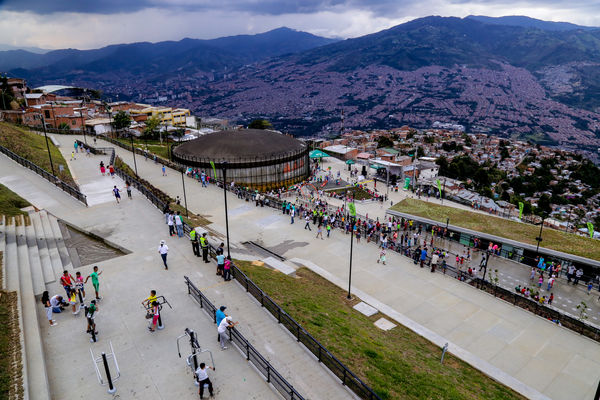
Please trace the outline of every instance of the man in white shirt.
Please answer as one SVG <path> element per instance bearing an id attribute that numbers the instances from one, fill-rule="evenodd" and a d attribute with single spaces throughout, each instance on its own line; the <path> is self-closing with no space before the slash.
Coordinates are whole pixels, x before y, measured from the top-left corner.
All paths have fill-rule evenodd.
<path id="1" fill-rule="evenodd" d="M 208 388 L 210 396 L 213 397 L 213 387 L 211 382 L 208 376 L 208 369 L 212 369 L 214 372 L 214 367 L 206 366 L 205 363 L 201 363 L 199 367 L 195 372 L 197 381 L 199 382 L 199 393 L 200 399 L 203 399 L 204 390 L 204 386 L 208 384 Z"/>
<path id="2" fill-rule="evenodd" d="M 220 340 L 221 349 L 223 350 L 227 349 L 226 345 L 227 335 L 227 329 L 233 327 L 239 323 L 237 322 L 233 322 L 232 317 L 228 316 L 222 320 L 218 327 L 218 332 Z"/>
<path id="3" fill-rule="evenodd" d="M 165 240 L 161 240 L 158 248 L 158 252 L 160 255 L 163 261 L 166 270 L 167 269 L 168 271 L 167 260 L 168 246 L 166 245 Z"/>

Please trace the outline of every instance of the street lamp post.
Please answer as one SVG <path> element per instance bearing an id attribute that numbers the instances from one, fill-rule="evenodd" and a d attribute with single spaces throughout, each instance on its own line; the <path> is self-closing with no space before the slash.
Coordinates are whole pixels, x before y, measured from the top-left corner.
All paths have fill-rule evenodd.
<path id="1" fill-rule="evenodd" d="M 186 194 L 185 187 L 184 171 L 185 167 L 182 167 L 181 170 L 182 182 L 183 190 L 184 202 L 186 214 L 186 217 L 189 217 L 188 210 Z M 137 172 L 136 173 L 137 175 Z"/>
<path id="2" fill-rule="evenodd" d="M 41 114 L 42 121 L 43 125 L 44 134 L 48 152 L 49 159 L 51 167 L 52 173 L 55 177 L 56 176 L 54 168 L 48 141 L 46 127 L 45 119 L 43 114 Z"/>
<path id="3" fill-rule="evenodd" d="M 135 171 L 136 176 L 138 176 L 137 165 L 135 155 L 135 149 L 133 139 L 133 135 L 131 132 L 130 134 L 131 148 L 132 150 L 134 163 Z M 187 205 L 186 207 L 186 212 L 187 210 Z M 185 193 L 185 188 L 184 191 Z"/>
<path id="4" fill-rule="evenodd" d="M 542 220 L 540 224 L 540 229 L 539 236 L 534 239 L 537 241 L 536 252 L 536 257 L 539 253 L 539 246 L 541 241 L 543 240 L 542 237 L 543 223 L 544 225 L 545 216 L 542 216 Z"/>
<path id="5" fill-rule="evenodd" d="M 81 129 L 84 137 L 85 144 L 87 145 L 87 140 L 85 132 L 85 124 L 83 114 L 83 109 L 81 109 L 80 112 L 80 114 L 82 125 Z"/>
<path id="6" fill-rule="evenodd" d="M 230 256 L 230 241 L 229 237 L 228 218 L 227 194 L 226 185 L 226 171 L 228 163 L 229 162 L 225 161 L 222 163 L 223 181 L 223 187 L 224 199 L 225 211 L 226 227 L 227 249 L 227 254 L 229 258 Z"/>
<path id="7" fill-rule="evenodd" d="M 350 207 L 350 213 L 348 214 L 350 219 L 350 228 L 351 232 L 350 241 L 350 248 L 349 271 L 349 279 L 347 299 L 351 300 L 351 282 L 352 270 L 353 248 L 353 236 L 355 220 L 355 215 L 356 215 L 354 203 L 354 197 L 352 203 Z"/>

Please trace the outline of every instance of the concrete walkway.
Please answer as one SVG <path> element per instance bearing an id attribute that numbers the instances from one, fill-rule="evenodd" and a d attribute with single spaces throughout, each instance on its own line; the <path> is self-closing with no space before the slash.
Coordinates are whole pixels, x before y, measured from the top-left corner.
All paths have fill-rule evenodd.
<path id="1" fill-rule="evenodd" d="M 353 398 L 352 394 L 320 364 L 235 282 L 224 282 L 214 275 L 215 265 L 202 263 L 193 254 L 188 240 L 168 237 L 163 215 L 134 189 L 132 200 L 127 199 L 123 180 L 100 175 L 98 165 L 101 159 L 107 164 L 107 156 L 86 156 L 80 153 L 75 161 L 67 161 L 74 177 L 88 198 L 89 208 L 71 201 L 69 197 L 27 170 L 12 166 L 7 157 L 0 157 L 0 168 L 13 174 L 2 176 L 1 181 L 21 195 L 28 196 L 37 207 L 44 207 L 69 223 L 98 235 L 129 250 L 131 254 L 100 263 L 102 300 L 99 304 L 100 311 L 96 320 L 100 341 L 91 345 L 85 331 L 85 318 L 66 312 L 54 315 L 59 326 L 49 327 L 40 304 L 38 316 L 45 348 L 49 379 L 53 398 L 98 398 L 104 390 L 97 383 L 89 352 L 91 347 L 96 355 L 109 351 L 108 340 L 114 345 L 123 376 L 116 385 L 122 398 L 164 399 L 179 398 L 198 398 L 189 370 L 177 356 L 175 339 L 187 327 L 196 331 L 202 348 L 213 351 L 217 371 L 210 375 L 220 399 L 262 399 L 279 398 L 278 394 L 231 345 L 227 351 L 221 351 L 216 340 L 216 326 L 195 301 L 188 296 L 182 276 L 187 275 L 217 305 L 228 305 L 227 313 L 240 323 L 239 330 L 306 399 L 328 398 L 335 399 Z M 163 313 L 166 329 L 149 334 L 140 301 L 148 296 L 149 289 L 155 289 L 169 300 L 174 309 L 164 308 Z M 169 247 L 169 270 L 165 271 L 156 250 L 160 239 L 166 239 Z M 59 136 L 62 152 L 70 152 L 72 137 Z M 117 204 L 111 190 L 114 185 L 122 189 L 123 200 Z M 65 293 L 57 283 L 49 285 L 50 294 Z M 85 278 L 91 271 L 91 266 L 83 266 L 78 269 Z M 93 298 L 93 288 L 87 284 L 87 302 Z M 184 353 L 189 353 L 189 346 L 182 340 Z M 201 361 L 210 362 L 206 354 Z"/>
<path id="2" fill-rule="evenodd" d="M 497 299 L 458 281 L 416 267 L 398 254 L 388 254 L 388 266 L 376 265 L 377 251 L 375 246 L 363 242 L 356 245 L 354 250 L 353 281 L 355 289 L 370 297 L 388 311 L 388 315 L 397 315 L 400 321 L 436 343 L 440 340 L 449 342 L 451 351 L 492 376 L 532 398 L 571 399 L 592 397 L 600 377 L 600 345 L 575 333 Z M 304 259 L 326 272 L 331 281 L 337 284 L 347 281 L 349 241 L 347 236 L 336 231 L 329 240 L 314 240 L 315 232 L 303 231 L 301 222 L 291 225 L 289 219 L 269 208 L 257 208 L 230 195 L 229 221 L 232 243 L 253 240 L 286 257 Z M 215 187 L 203 188 L 192 179 L 186 178 L 187 199 L 191 209 L 208 217 L 213 223 L 210 227 L 220 232 L 225 232 L 222 202 L 222 192 Z M 180 174 L 170 170 L 164 178 L 160 166 L 149 161 L 138 161 L 139 174 L 174 197 L 183 195 Z M 128 163 L 133 164 L 131 152 L 117 148 L 117 152 Z"/>

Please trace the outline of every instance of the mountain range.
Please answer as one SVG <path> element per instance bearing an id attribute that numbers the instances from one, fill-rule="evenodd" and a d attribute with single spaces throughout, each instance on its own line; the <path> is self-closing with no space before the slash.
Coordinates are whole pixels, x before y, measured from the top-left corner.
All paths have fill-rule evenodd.
<path id="1" fill-rule="evenodd" d="M 497 18 L 470 16 L 465 18 L 429 17 L 414 20 L 377 33 L 346 40 L 327 39 L 284 28 L 258 35 L 223 38 L 206 41 L 187 39 L 178 42 L 144 43 L 111 46 L 89 51 L 61 50 L 39 55 L 0 52 L 0 69 L 38 83 L 58 83 L 90 86 L 122 99 L 153 100 L 160 96 L 168 97 L 167 103 L 188 107 L 202 115 L 219 116 L 242 122 L 258 117 L 268 118 L 279 128 L 299 135 L 340 134 L 342 111 L 345 128 L 386 128 L 407 124 L 417 127 L 428 127 L 435 121 L 463 124 L 468 131 L 481 131 L 596 153 L 600 138 L 600 29 L 559 22 L 551 22 L 516 16 Z"/>

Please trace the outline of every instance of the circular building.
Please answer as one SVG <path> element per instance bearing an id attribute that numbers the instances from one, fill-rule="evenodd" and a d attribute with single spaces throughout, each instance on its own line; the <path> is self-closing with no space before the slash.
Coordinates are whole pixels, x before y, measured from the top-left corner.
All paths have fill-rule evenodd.
<path id="1" fill-rule="evenodd" d="M 269 130 L 245 129 L 247 130 L 229 130 L 212 133 L 190 141 L 182 143 L 173 149 L 173 160 L 189 167 L 203 169 L 209 176 L 213 177 L 212 161 L 216 169 L 217 179 L 222 180 L 223 176 L 223 169 L 226 169 L 226 180 L 242 186 L 246 186 L 263 191 L 292 185 L 307 178 L 310 170 L 309 159 L 309 150 L 306 144 L 290 136 Z"/>

